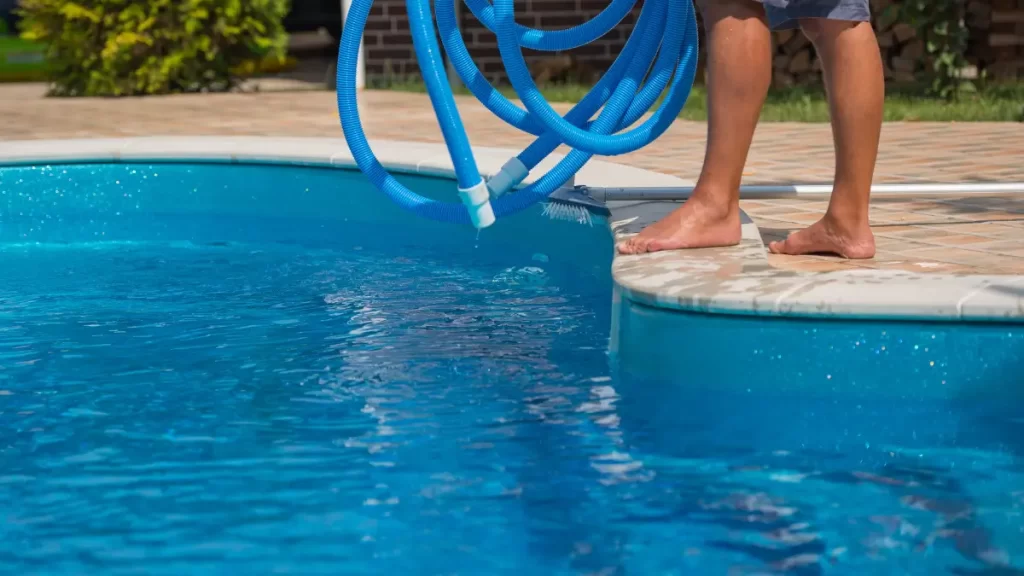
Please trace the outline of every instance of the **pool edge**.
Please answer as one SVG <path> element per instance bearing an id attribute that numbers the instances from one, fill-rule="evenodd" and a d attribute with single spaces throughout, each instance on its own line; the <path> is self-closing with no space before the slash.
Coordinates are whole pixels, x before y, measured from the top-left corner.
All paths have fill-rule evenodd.
<path id="1" fill-rule="evenodd" d="M 771 267 L 757 225 L 744 215 L 743 238 L 739 246 L 627 256 L 614 254 L 611 273 L 616 290 L 623 298 L 668 311 L 784 317 L 945 321 L 1021 322 L 1024 318 L 1024 275 L 925 274 L 899 271 L 866 269 L 832 272 L 799 272 Z M 352 169 L 356 166 L 344 138 L 240 136 L 155 137 L 11 141 L 0 143 L 0 166 L 46 163 L 185 161 L 318 165 Z M 371 144 L 385 167 L 401 173 L 451 177 L 455 172 L 443 143 L 373 140 Z M 577 175 L 576 184 L 613 187 L 689 186 L 693 184 L 672 176 L 612 162 L 592 160 Z M 677 206 L 673 202 L 612 202 L 610 222 L 617 242 L 630 236 Z M 475 150 L 482 174 L 492 174 L 518 150 L 477 146 Z M 554 155 L 538 167 L 541 174 L 562 157 Z"/>

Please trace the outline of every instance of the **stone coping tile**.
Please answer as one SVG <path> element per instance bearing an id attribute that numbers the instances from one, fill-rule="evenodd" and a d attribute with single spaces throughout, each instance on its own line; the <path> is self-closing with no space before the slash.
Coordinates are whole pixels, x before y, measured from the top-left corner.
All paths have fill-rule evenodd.
<path id="1" fill-rule="evenodd" d="M 329 165 L 356 168 L 356 163 L 345 140 L 340 138 L 222 136 L 156 136 L 102 139 L 35 140 L 0 142 L 0 164 L 22 164 L 42 162 L 87 161 L 130 161 L 153 160 L 260 162 L 280 161 L 294 163 Z M 454 173 L 454 167 L 444 145 L 428 142 L 369 140 L 370 146 L 380 161 L 392 171 L 449 177 Z M 576 182 L 600 182 L 602 186 L 622 187 L 627 186 L 692 186 L 691 182 L 673 176 L 592 159 L 576 176 Z M 497 172 L 508 159 L 517 154 L 519 150 L 488 147 L 475 147 L 474 151 L 481 173 L 487 175 Z M 564 156 L 552 153 L 525 182 L 530 183 L 557 163 Z"/>
<path id="2" fill-rule="evenodd" d="M 677 310 L 769 316 L 784 316 L 942 320 L 1024 321 L 1024 276 L 957 273 L 920 273 L 903 270 L 864 268 L 849 262 L 837 267 L 804 258 L 808 269 L 781 269 L 770 264 L 758 227 L 744 212 L 742 241 L 739 246 L 614 257 L 611 275 L 624 296 L 648 305 Z M 199 160 L 232 162 L 261 161 L 353 167 L 355 163 L 343 138 L 215 137 L 146 137 L 142 138 L 0 142 L 0 165 L 52 162 L 89 161 Z M 381 162 L 392 170 L 447 176 L 454 173 L 443 144 L 380 140 L 370 142 Z M 576 183 L 616 187 L 641 186 L 690 186 L 689 182 L 667 175 L 604 161 L 592 161 L 577 175 Z M 678 205 L 674 201 L 610 202 L 612 230 L 618 240 L 625 239 Z M 517 149 L 474 148 L 482 174 L 496 171 Z M 560 158 L 548 159 L 548 167 Z"/>
<path id="3" fill-rule="evenodd" d="M 965 297 L 960 304 L 962 318 L 966 320 L 989 320 L 995 317 L 1002 317 L 1008 319 L 1017 319 L 1024 315 L 1024 277 L 1018 277 L 1010 281 L 985 285 Z"/>

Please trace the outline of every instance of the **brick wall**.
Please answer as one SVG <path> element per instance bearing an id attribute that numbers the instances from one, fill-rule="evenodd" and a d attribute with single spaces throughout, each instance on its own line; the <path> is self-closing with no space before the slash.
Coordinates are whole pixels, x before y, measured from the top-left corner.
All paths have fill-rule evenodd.
<path id="1" fill-rule="evenodd" d="M 972 64 L 998 78 L 1024 78 L 1024 0 L 968 0 L 967 11 L 971 35 L 969 58 Z M 409 31 L 404 0 L 376 0 L 369 18 L 365 35 L 367 78 L 370 85 L 398 78 L 414 78 L 419 75 Z M 926 65 L 923 45 L 915 37 L 911 28 L 898 22 L 885 22 L 876 17 L 875 24 L 884 55 L 887 80 L 897 83 L 910 82 Z M 523 25 L 545 29 L 565 28 L 591 19 L 609 4 L 607 0 L 516 0 L 517 21 Z M 790 85 L 817 81 L 821 70 L 812 48 L 802 35 L 791 31 L 775 33 L 774 82 L 778 85 Z M 463 5 L 459 19 L 463 38 L 482 72 L 494 83 L 505 80 L 494 35 L 485 29 Z M 617 55 L 632 29 L 640 8 L 639 1 L 637 7 L 618 27 L 594 43 L 572 51 L 575 66 L 582 66 L 599 71 L 604 70 Z M 534 65 L 552 54 L 527 51 L 527 62 Z M 872 0 L 876 15 L 886 5 L 900 0 Z"/>
<path id="2" fill-rule="evenodd" d="M 610 3 L 606 0 L 516 0 L 516 19 L 519 24 L 530 27 L 544 29 L 562 29 L 577 25 L 592 19 Z M 504 80 L 504 69 L 499 54 L 495 36 L 482 25 L 467 8 L 462 14 L 460 25 L 463 32 L 463 38 L 480 69 L 492 82 Z M 573 58 L 597 70 L 603 70 L 609 66 L 623 46 L 636 21 L 640 6 L 639 1 L 632 12 L 614 29 L 597 41 L 572 51 Z M 537 61 L 552 56 L 549 52 L 524 51 L 527 63 L 534 66 Z"/>
<path id="3" fill-rule="evenodd" d="M 415 57 L 404 0 L 376 0 L 368 20 L 364 37 L 367 81 L 371 84 L 398 78 L 419 76 L 419 71 Z M 593 18 L 608 5 L 608 0 L 515 0 L 516 22 L 527 26 L 546 29 L 559 29 L 579 24 Z M 485 28 L 465 6 L 460 6 L 460 23 L 463 39 L 479 68 L 493 83 L 505 80 L 495 36 Z M 613 30 L 597 41 L 572 51 L 574 58 L 598 70 L 604 70 L 615 58 L 633 27 L 640 7 L 639 1 L 637 7 Z M 528 65 L 548 57 L 551 53 L 524 51 Z"/>
<path id="4" fill-rule="evenodd" d="M 406 8 L 405 0 L 375 0 L 368 18 L 364 34 L 366 77 L 368 84 L 381 81 L 390 77 L 405 77 L 419 73 L 413 48 Z"/>

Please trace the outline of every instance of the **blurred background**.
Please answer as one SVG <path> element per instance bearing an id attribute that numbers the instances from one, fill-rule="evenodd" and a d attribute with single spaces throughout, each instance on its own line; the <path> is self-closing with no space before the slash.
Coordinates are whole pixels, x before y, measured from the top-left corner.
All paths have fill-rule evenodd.
<path id="1" fill-rule="evenodd" d="M 139 96 L 168 93 L 284 89 L 331 90 L 344 4 L 337 0 L 207 0 L 185 3 L 164 0 L 0 0 L 0 83 L 45 82 L 49 96 Z M 1024 0 L 873 0 L 874 23 L 885 62 L 888 89 L 887 120 L 982 121 L 1024 121 Z M 763 115 L 763 120 L 827 122 L 827 110 L 820 82 L 820 66 L 812 46 L 801 33 L 775 32 L 774 85 Z M 365 85 L 373 90 L 422 91 L 403 0 L 377 0 L 364 33 Z M 621 50 L 639 11 L 639 2 L 632 14 L 602 40 L 567 54 L 535 53 L 526 56 L 535 76 L 553 101 L 577 101 Z M 592 18 L 608 4 L 603 0 L 523 0 L 517 3 L 517 20 L 525 25 L 550 29 L 567 27 Z M 494 37 L 467 9 L 458 11 L 463 37 L 483 74 L 509 92 Z M 699 121 L 706 115 L 699 73 L 695 93 L 682 116 Z"/>

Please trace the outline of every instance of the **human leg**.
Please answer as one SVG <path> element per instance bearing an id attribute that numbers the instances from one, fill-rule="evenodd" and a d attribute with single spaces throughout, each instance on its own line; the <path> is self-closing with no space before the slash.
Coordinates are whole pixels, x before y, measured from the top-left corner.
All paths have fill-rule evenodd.
<path id="1" fill-rule="evenodd" d="M 830 253 L 853 259 L 874 257 L 875 245 L 868 218 L 871 185 L 877 157 L 884 107 L 884 77 L 878 44 L 870 23 L 835 19 L 811 18 L 801 20 L 801 27 L 813 43 L 822 62 L 826 89 L 829 99 L 836 154 L 836 164 L 834 188 L 826 214 L 822 219 L 808 228 L 792 234 L 784 241 L 772 243 L 769 247 L 772 252 L 789 254 Z"/>
<path id="2" fill-rule="evenodd" d="M 703 0 L 701 7 L 707 40 L 708 137 L 704 165 L 693 194 L 682 206 L 619 246 L 620 253 L 631 254 L 675 249 L 734 245 L 740 242 L 739 189 L 744 165 L 771 79 L 771 38 L 763 7 L 753 0 Z"/>

